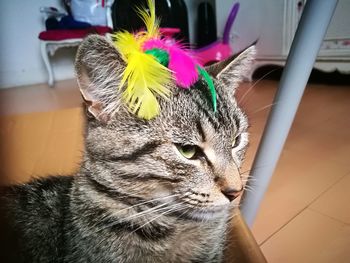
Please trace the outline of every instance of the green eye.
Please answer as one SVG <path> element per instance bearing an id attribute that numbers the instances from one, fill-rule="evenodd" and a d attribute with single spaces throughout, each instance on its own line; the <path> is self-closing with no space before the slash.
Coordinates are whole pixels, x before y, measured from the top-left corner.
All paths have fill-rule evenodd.
<path id="1" fill-rule="evenodd" d="M 236 136 L 232 143 L 232 148 L 236 148 L 240 143 L 241 137 L 239 134 L 237 137 Z"/>
<path id="2" fill-rule="evenodd" d="M 180 153 L 186 158 L 189 159 L 193 159 L 196 155 L 198 152 L 198 147 L 194 145 L 178 145 L 177 148 Z"/>
<path id="3" fill-rule="evenodd" d="M 233 139 L 232 144 L 232 148 L 235 148 L 236 144 L 236 139 L 237 138 Z"/>

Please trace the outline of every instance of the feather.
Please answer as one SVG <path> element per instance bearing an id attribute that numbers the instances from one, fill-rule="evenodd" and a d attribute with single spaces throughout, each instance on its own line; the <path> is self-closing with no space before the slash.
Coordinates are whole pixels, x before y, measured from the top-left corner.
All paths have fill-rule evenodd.
<path id="1" fill-rule="evenodd" d="M 161 49 L 155 48 L 154 49 L 146 50 L 144 53 L 152 55 L 159 63 L 166 67 L 168 67 L 169 61 L 169 55 L 167 51 Z"/>
<path id="2" fill-rule="evenodd" d="M 126 31 L 120 31 L 122 32 L 118 32 L 113 35 L 114 41 L 115 46 L 119 52 L 121 54 L 124 61 L 127 62 L 128 59 L 127 59 L 129 55 L 133 52 L 140 50 L 140 42 L 142 41 L 136 39 L 134 35 Z"/>
<path id="3" fill-rule="evenodd" d="M 156 98 L 157 95 L 165 97 L 168 97 L 170 93 L 166 86 L 171 80 L 171 73 L 166 67 L 159 63 L 153 55 L 144 53 L 141 48 L 144 39 L 141 37 L 136 37 L 132 34 L 128 32 L 119 32 L 114 35 L 116 47 L 121 54 L 123 59 L 126 63 L 126 67 L 123 73 L 122 79 L 120 83 L 120 88 L 124 88 L 123 97 L 130 110 L 135 113 L 141 118 L 149 120 L 159 114 L 159 105 Z"/>
<path id="4" fill-rule="evenodd" d="M 196 62 L 186 50 L 178 43 L 170 42 L 165 38 L 161 38 L 159 31 L 159 22 L 156 18 L 154 0 L 147 0 L 149 12 L 139 8 L 137 9 L 139 14 L 146 26 L 146 31 L 141 31 L 135 34 L 130 33 L 125 31 L 116 33 L 114 36 L 115 45 L 126 64 L 120 84 L 120 89 L 124 89 L 123 94 L 123 98 L 131 111 L 139 117 L 148 120 L 152 119 L 159 114 L 160 108 L 159 104 L 157 100 L 157 96 L 161 96 L 167 98 L 170 94 L 168 87 L 173 78 L 177 85 L 183 88 L 190 88 L 198 79 L 199 74 L 203 76 L 209 87 L 212 96 L 214 111 L 216 111 L 216 94 L 213 82 L 207 72 L 201 67 Z"/>
<path id="5" fill-rule="evenodd" d="M 141 35 L 137 37 L 128 32 L 119 32 L 114 35 L 116 47 L 121 54 L 123 59 L 126 63 L 126 67 L 123 73 L 122 79 L 120 83 L 120 88 L 125 87 L 123 94 L 123 97 L 129 108 L 132 112 L 137 114 L 140 117 L 148 120 L 153 118 L 159 114 L 159 105 L 156 98 L 157 95 L 165 97 L 169 96 L 170 92 L 166 86 L 171 82 L 171 74 L 168 68 L 159 63 L 153 55 L 144 53 L 141 48 L 144 39 Z"/>
<path id="6" fill-rule="evenodd" d="M 211 92 L 212 101 L 214 112 L 215 113 L 217 109 L 216 93 L 213 81 L 209 74 L 207 73 L 205 69 L 199 66 L 197 66 L 198 71 L 200 75 L 202 75 L 209 88 L 210 94 Z"/>
<path id="7" fill-rule="evenodd" d="M 158 95 L 165 97 L 169 96 L 170 92 L 165 86 L 171 81 L 171 76 L 169 70 L 158 62 L 153 56 L 139 51 L 135 51 L 129 55 L 127 64 L 120 85 L 122 88 L 127 81 L 126 89 L 124 91 L 123 96 L 132 112 L 136 113 L 141 118 L 148 120 L 153 118 L 159 114 L 159 105 L 155 96 Z"/>
<path id="8" fill-rule="evenodd" d="M 167 50 L 167 47 L 163 40 L 159 39 L 149 39 L 144 42 L 142 47 L 144 51 L 156 48 L 161 49 Z"/>
<path id="9" fill-rule="evenodd" d="M 173 76 L 175 80 L 177 85 L 183 88 L 188 88 L 197 81 L 198 77 L 198 73 L 194 59 L 184 50 L 180 47 L 175 44 L 169 47 L 169 69 L 173 72 Z"/>
<path id="10" fill-rule="evenodd" d="M 154 38 L 159 36 L 159 21 L 156 17 L 155 12 L 155 5 L 154 0 L 147 0 L 147 4 L 149 11 L 150 12 L 146 12 L 147 8 L 137 8 L 137 10 L 146 27 L 146 32 L 144 32 L 147 36 L 149 38 Z"/>

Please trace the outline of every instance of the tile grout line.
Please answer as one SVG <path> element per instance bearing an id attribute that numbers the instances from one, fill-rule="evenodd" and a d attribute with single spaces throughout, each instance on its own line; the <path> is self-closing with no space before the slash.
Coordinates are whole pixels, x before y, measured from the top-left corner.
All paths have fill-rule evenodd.
<path id="1" fill-rule="evenodd" d="M 350 172 L 348 172 L 342 176 L 332 184 L 326 189 L 323 191 L 316 197 L 306 206 L 302 209 L 295 215 L 289 220 L 281 226 L 275 231 L 271 234 L 264 240 L 259 244 L 259 248 L 260 247 L 264 244 L 271 238 L 275 235 L 286 226 L 293 220 L 308 208 L 313 211 L 318 213 L 321 214 L 320 212 L 316 211 L 310 207 L 317 199 L 325 193 L 332 187 L 345 177 L 349 175 L 350 175 Z M 335 220 L 347 225 L 349 225 L 348 224 L 338 220 Z M 329 217 L 330 218 L 334 219 L 335 218 Z M 323 215 L 326 216 L 328 215 Z"/>
<path id="2" fill-rule="evenodd" d="M 308 206 L 305 207 L 301 210 L 289 220 L 275 231 L 270 235 L 262 242 L 259 244 L 259 248 L 260 247 L 264 244 L 272 237 L 285 227 L 293 220 L 308 208 Z"/>
<path id="3" fill-rule="evenodd" d="M 310 207 L 308 207 L 310 210 L 318 214 L 333 220 L 344 225 L 349 226 L 350 226 L 350 223 L 344 222 L 339 219 L 335 218 L 336 217 L 332 217 L 326 214 L 314 209 Z"/>
<path id="4" fill-rule="evenodd" d="M 334 186 L 344 178 L 349 175 L 350 175 L 350 171 L 348 171 L 339 178 L 334 182 L 326 189 L 323 191 L 308 204 L 307 207 L 309 207 L 319 198 L 324 194 L 327 192 Z"/>

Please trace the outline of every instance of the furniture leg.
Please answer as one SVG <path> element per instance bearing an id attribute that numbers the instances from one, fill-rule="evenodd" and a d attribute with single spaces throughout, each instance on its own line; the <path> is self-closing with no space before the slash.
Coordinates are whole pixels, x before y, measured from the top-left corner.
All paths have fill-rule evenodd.
<path id="1" fill-rule="evenodd" d="M 248 181 L 248 186 L 255 190 L 249 192 L 245 191 L 242 198 L 243 202 L 242 209 L 242 213 L 245 218 L 248 225 L 252 225 L 263 197 L 266 191 L 294 118 L 299 104 L 325 34 L 337 4 L 338 0 L 308 0 L 306 4 L 299 23 L 287 60 L 281 79 L 277 93 L 274 99 L 273 107 L 269 116 L 258 151 L 253 164 L 251 177 L 255 179 Z"/>
<path id="2" fill-rule="evenodd" d="M 48 85 L 51 87 L 53 87 L 54 81 L 53 75 L 53 71 L 52 66 L 49 59 L 49 54 L 47 48 L 47 43 L 44 41 L 40 41 L 41 49 L 41 54 L 47 70 L 48 74 Z"/>

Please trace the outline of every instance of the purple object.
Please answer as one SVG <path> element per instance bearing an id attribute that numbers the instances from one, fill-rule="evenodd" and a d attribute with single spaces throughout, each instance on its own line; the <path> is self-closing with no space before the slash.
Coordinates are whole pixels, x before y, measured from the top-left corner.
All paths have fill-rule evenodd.
<path id="1" fill-rule="evenodd" d="M 212 43 L 206 46 L 199 49 L 194 50 L 195 56 L 198 62 L 202 65 L 208 65 L 225 59 L 231 56 L 233 52 L 230 46 L 229 39 L 230 41 L 230 32 L 233 24 L 236 18 L 239 8 L 239 3 L 236 3 L 232 8 L 224 28 L 223 39 Z"/>
<path id="2" fill-rule="evenodd" d="M 223 36 L 223 43 L 225 44 L 229 44 L 230 36 L 230 32 L 233 24 L 235 20 L 240 6 L 239 3 L 236 3 L 233 7 L 227 20 L 225 26 Z"/>

